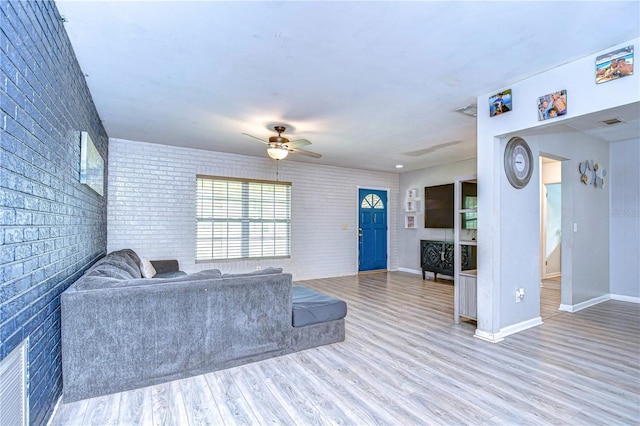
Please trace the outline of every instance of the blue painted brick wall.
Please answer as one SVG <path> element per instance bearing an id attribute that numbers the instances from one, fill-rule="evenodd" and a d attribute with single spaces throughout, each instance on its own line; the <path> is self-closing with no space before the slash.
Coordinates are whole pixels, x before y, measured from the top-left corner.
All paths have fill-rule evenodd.
<path id="1" fill-rule="evenodd" d="M 44 424 L 49 418 L 62 391 L 60 336 L 60 294 L 106 251 L 106 199 L 79 182 L 80 152 L 80 131 L 88 131 L 102 157 L 108 162 L 108 138 L 97 113 L 83 75 L 66 34 L 61 18 L 53 1 L 0 1 L 0 225 L 0 359 L 4 359 L 20 342 L 29 337 L 29 397 L 31 424 Z"/>

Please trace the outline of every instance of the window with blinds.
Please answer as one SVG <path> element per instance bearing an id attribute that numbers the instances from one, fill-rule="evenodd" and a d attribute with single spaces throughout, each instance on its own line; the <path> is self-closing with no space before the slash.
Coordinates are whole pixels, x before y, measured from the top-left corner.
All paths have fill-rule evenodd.
<path id="1" fill-rule="evenodd" d="M 275 182 L 205 176 L 198 175 L 197 180 L 197 200 L 196 261 L 204 261 L 249 258 L 290 257 L 291 237 L 291 182 Z"/>

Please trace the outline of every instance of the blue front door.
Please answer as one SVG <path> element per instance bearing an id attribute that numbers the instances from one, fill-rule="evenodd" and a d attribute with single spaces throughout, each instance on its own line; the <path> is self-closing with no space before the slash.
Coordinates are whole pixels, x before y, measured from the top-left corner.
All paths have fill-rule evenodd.
<path id="1" fill-rule="evenodd" d="M 382 190 L 359 189 L 359 271 L 365 271 L 387 269 L 387 192 Z"/>

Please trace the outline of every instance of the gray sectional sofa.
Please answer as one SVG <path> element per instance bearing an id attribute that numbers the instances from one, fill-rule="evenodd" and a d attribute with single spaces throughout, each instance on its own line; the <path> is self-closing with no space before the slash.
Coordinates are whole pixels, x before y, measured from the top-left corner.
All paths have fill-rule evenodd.
<path id="1" fill-rule="evenodd" d="M 209 372 L 344 340 L 346 307 L 344 302 L 300 286 L 292 286 L 292 275 L 272 269 L 246 274 L 222 274 L 217 270 L 208 270 L 188 275 L 180 272 L 176 261 L 152 262 L 161 278 L 143 278 L 140 268 L 141 260 L 133 250 L 123 250 L 111 253 L 99 261 L 61 295 L 62 358 L 64 402 L 68 402 L 136 388 Z"/>

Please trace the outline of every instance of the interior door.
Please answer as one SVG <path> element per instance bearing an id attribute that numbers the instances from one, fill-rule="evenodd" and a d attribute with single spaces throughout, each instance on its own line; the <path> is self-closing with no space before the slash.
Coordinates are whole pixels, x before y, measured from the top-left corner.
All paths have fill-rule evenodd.
<path id="1" fill-rule="evenodd" d="M 387 192 L 383 190 L 359 189 L 359 271 L 383 270 L 387 270 Z"/>

